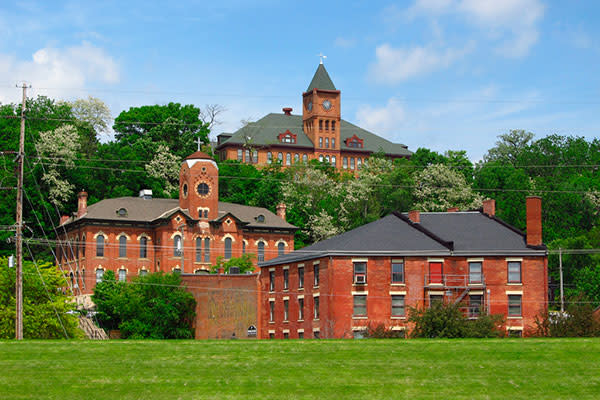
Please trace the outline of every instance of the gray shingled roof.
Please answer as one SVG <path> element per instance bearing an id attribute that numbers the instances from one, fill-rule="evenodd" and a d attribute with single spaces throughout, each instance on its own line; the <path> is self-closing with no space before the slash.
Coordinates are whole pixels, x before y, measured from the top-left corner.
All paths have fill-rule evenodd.
<path id="1" fill-rule="evenodd" d="M 309 92 L 316 88 L 316 89 L 329 90 L 333 90 L 333 91 L 337 90 L 334 85 L 330 77 L 323 64 L 319 64 L 319 65 L 306 91 Z"/>
<path id="2" fill-rule="evenodd" d="M 189 216 L 188 211 L 179 209 L 179 199 L 169 199 L 159 198 L 145 199 L 138 197 L 122 197 L 103 200 L 88 206 L 86 214 L 81 217 L 68 220 L 66 224 L 80 220 L 112 220 L 116 221 L 149 223 L 161 218 L 167 217 L 180 210 L 185 214 Z M 248 206 L 223 202 L 219 202 L 219 217 L 229 213 L 243 222 L 247 223 L 247 227 L 258 227 L 282 229 L 298 229 L 265 208 Z M 257 223 L 256 218 L 261 214 L 265 216 L 265 223 Z M 128 213 L 124 216 L 119 216 L 118 211 L 123 207 Z"/>
<path id="3" fill-rule="evenodd" d="M 413 224 L 406 216 L 395 213 L 337 236 L 259 264 L 260 267 L 313 259 L 325 256 L 433 256 L 478 256 L 545 255 L 547 251 L 542 248 L 532 248 L 527 246 L 523 233 L 479 212 L 459 212 L 455 213 L 421 213 L 421 224 Z"/>
<path id="4" fill-rule="evenodd" d="M 302 115 L 288 115 L 276 113 L 270 113 L 262 118 L 239 129 L 227 140 L 218 146 L 233 144 L 243 145 L 247 143 L 259 146 L 277 145 L 283 147 L 299 147 L 314 148 L 315 146 L 303 130 Z M 337 144 L 338 149 L 369 153 L 382 151 L 386 154 L 405 156 L 409 156 L 413 153 L 408 150 L 406 145 L 393 143 L 379 136 L 342 119 L 340 125 L 340 133 L 341 143 Z M 297 144 L 280 143 L 277 136 L 287 130 L 297 135 Z M 351 148 L 346 146 L 345 140 L 355 135 L 364 140 L 364 148 Z"/>

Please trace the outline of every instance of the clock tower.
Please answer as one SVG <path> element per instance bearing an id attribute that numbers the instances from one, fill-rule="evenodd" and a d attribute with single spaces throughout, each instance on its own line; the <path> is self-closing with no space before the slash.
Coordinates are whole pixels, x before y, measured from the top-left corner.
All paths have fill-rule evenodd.
<path id="1" fill-rule="evenodd" d="M 209 221 L 218 218 L 218 177 L 218 167 L 214 160 L 208 155 L 199 151 L 187 157 L 182 164 L 180 172 L 180 185 L 179 204 L 182 209 L 187 209 L 192 218 Z"/>
<path id="2" fill-rule="evenodd" d="M 340 99 L 340 91 L 336 89 L 321 60 L 321 61 L 308 88 L 303 94 L 303 127 L 304 131 L 314 144 L 316 153 L 334 151 L 339 152 L 340 146 L 340 122 L 341 118 Z"/>

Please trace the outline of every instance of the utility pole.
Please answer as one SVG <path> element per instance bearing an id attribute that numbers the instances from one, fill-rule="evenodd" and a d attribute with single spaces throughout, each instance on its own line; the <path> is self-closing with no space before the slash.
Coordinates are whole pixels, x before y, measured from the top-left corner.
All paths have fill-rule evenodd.
<path id="1" fill-rule="evenodd" d="M 561 310 L 561 314 L 564 313 L 564 298 L 563 279 L 562 258 L 562 250 L 563 249 L 559 248 L 559 263 L 560 283 L 560 294 Z"/>
<path id="2" fill-rule="evenodd" d="M 27 85 L 23 82 L 22 87 L 22 102 L 21 117 L 19 151 L 17 155 L 17 193 L 16 216 L 16 329 L 15 336 L 16 340 L 23 340 L 23 300 L 22 271 L 23 259 L 22 254 L 23 210 L 23 180 L 25 128 L 26 96 Z"/>

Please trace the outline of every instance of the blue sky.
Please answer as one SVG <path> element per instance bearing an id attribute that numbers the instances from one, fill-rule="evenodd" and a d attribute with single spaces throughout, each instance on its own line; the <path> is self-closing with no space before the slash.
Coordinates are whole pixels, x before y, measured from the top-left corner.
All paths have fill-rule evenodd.
<path id="1" fill-rule="evenodd" d="M 132 106 L 171 102 L 221 105 L 227 109 L 214 133 L 237 130 L 242 119 L 254 120 L 289 105 L 299 112 L 302 91 L 306 89 L 319 62 L 318 52 L 326 53 L 325 65 L 342 96 L 342 117 L 391 140 L 407 144 L 412 151 L 424 146 L 438 151 L 466 149 L 471 160 L 478 160 L 495 143 L 497 136 L 511 129 L 526 129 L 541 137 L 554 133 L 600 138 L 600 27 L 600 3 L 594 1 L 503 0 L 421 0 L 396 2 L 358 1 L 281 2 L 271 1 L 107 1 L 97 2 L 65 1 L 13 1 L 0 5 L 0 102 L 18 101 L 20 93 L 13 86 L 24 79 L 32 85 L 32 95 L 42 94 L 61 99 L 94 96 L 106 101 L 114 116 Z"/>

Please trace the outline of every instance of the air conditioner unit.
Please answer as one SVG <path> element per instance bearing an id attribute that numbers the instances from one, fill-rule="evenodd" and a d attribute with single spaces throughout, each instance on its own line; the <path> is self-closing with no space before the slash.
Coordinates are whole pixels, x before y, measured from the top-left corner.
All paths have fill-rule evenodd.
<path id="1" fill-rule="evenodd" d="M 366 282 L 366 275 L 364 274 L 359 274 L 355 275 L 355 283 L 358 284 L 365 284 Z"/>

